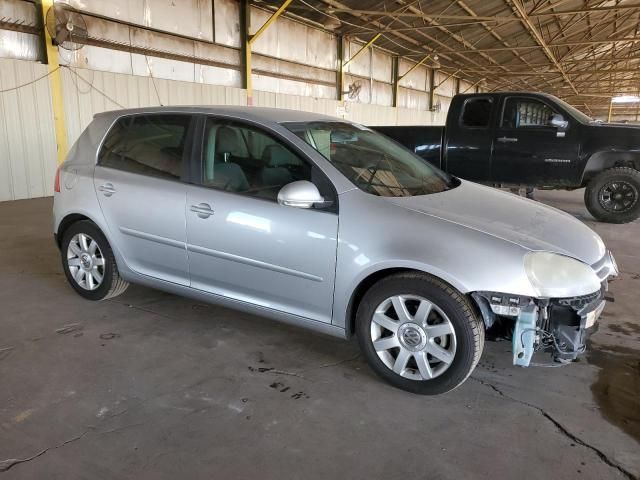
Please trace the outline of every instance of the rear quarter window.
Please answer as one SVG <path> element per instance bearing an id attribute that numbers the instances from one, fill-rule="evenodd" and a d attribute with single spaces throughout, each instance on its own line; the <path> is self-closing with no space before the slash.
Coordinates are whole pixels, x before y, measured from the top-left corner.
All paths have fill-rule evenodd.
<path id="1" fill-rule="evenodd" d="M 492 101 L 488 98 L 471 98 L 464 102 L 460 120 L 461 126 L 471 128 L 485 128 L 489 126 L 492 107 Z"/>
<path id="2" fill-rule="evenodd" d="M 180 179 L 183 171 L 186 142 L 191 116 L 182 114 L 153 114 L 129 116 L 119 119 L 113 126 L 105 138 L 98 156 L 98 164 L 106 167 L 143 175 L 169 179 Z"/>

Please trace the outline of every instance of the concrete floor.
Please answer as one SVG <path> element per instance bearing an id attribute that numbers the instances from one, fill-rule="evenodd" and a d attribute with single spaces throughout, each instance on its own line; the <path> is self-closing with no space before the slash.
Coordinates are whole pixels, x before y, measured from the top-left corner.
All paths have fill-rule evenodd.
<path id="1" fill-rule="evenodd" d="M 575 214 L 595 228 L 614 251 L 624 273 L 611 287 L 617 301 L 607 306 L 599 332 L 592 338 L 591 353 L 579 363 L 563 368 L 518 368 L 511 366 L 507 342 L 488 343 L 479 367 L 462 387 L 442 397 L 414 396 L 383 384 L 366 366 L 353 342 L 344 342 L 235 312 L 135 286 L 115 300 L 92 304 L 75 294 L 64 279 L 50 229 L 51 198 L 0 204 L 0 473 L 2 479 L 102 479 L 125 478 L 147 479 L 418 478 L 441 479 L 498 478 L 555 479 L 560 478 L 611 479 L 640 477 L 640 322 L 636 308 L 640 291 L 640 223 L 619 226 L 592 223 L 581 202 L 581 192 L 543 192 L 538 198 Z"/>

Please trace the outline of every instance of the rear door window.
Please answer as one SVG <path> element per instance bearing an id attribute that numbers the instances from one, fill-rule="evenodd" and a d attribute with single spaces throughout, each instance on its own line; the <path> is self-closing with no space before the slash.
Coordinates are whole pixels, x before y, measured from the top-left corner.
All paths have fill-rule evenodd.
<path id="1" fill-rule="evenodd" d="M 471 128 L 485 128 L 489 126 L 492 107 L 491 99 L 487 98 L 472 98 L 464 101 L 463 110 L 461 116 L 461 126 Z"/>
<path id="2" fill-rule="evenodd" d="M 168 179 L 181 179 L 184 170 L 187 139 L 190 124 L 192 116 L 183 114 L 148 114 L 123 117 L 116 122 L 103 142 L 98 158 L 99 165 L 106 167 L 143 175 Z"/>

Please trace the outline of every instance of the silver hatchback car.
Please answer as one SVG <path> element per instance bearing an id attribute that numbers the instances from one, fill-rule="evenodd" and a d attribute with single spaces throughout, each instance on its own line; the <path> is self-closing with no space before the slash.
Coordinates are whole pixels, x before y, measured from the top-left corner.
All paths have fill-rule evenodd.
<path id="1" fill-rule="evenodd" d="M 436 394 L 454 389 L 470 375 L 482 354 L 486 330 L 501 324 L 512 338 L 514 364 L 528 366 L 535 351 L 546 350 L 556 362 L 569 362 L 585 350 L 586 337 L 603 308 L 608 277 L 618 274 L 614 259 L 597 234 L 566 213 L 498 190 L 461 180 L 442 172 L 384 136 L 358 124 L 326 116 L 287 110 L 237 107 L 165 107 L 108 112 L 97 115 L 77 141 L 55 177 L 54 230 L 67 280 L 80 295 L 91 300 L 107 299 L 123 293 L 131 282 L 250 312 L 344 338 L 356 334 L 363 353 L 372 369 L 393 385 L 415 393 Z"/>

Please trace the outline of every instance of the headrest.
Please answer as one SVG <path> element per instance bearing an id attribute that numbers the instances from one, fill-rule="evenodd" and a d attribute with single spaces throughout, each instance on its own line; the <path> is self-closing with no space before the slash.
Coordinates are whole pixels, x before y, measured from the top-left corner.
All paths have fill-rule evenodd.
<path id="1" fill-rule="evenodd" d="M 300 164 L 299 159 L 283 146 L 275 144 L 266 146 L 263 151 L 262 158 L 263 162 L 269 167 L 276 167 L 288 165 L 296 165 Z"/>
<path id="2" fill-rule="evenodd" d="M 244 147 L 243 149 L 244 141 L 239 131 L 229 127 L 223 126 L 218 128 L 216 134 L 216 143 L 215 150 L 216 154 L 229 153 L 238 156 L 243 156 Z"/>

